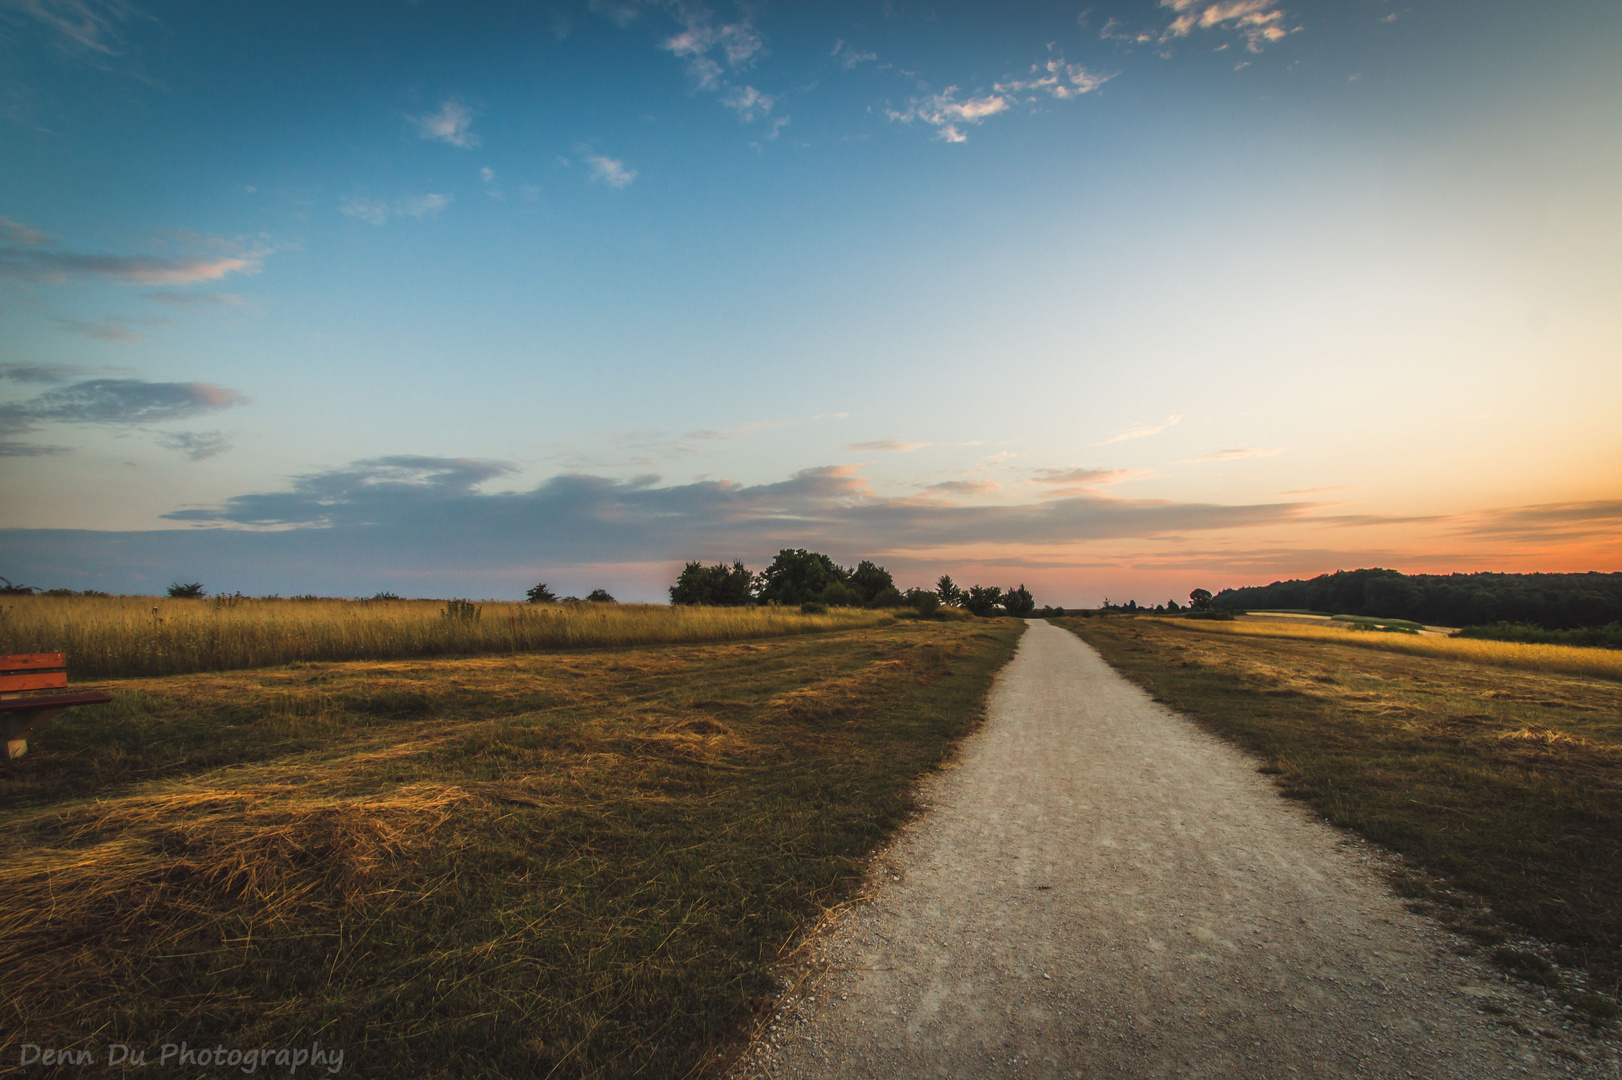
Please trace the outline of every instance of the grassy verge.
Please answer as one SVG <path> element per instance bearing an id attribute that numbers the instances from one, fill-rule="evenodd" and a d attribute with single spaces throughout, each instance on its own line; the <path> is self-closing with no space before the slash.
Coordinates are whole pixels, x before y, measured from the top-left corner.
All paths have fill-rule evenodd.
<path id="1" fill-rule="evenodd" d="M 1260 755 L 1286 795 L 1305 800 L 1331 820 L 1401 853 L 1442 878 L 1415 877 L 1402 886 L 1485 944 L 1503 943 L 1507 924 L 1558 945 L 1556 960 L 1587 971 L 1586 982 L 1616 996 L 1622 943 L 1622 757 L 1622 685 L 1610 680 L 1497 667 L 1462 657 L 1364 648 L 1364 638 L 1335 630 L 1319 636 L 1210 632 L 1207 626 L 1149 619 L 1068 619 L 1058 621 L 1098 649 L 1113 666 L 1165 703 Z M 1590 1016 L 1615 1015 L 1615 1001 L 1584 1000 Z M 1506 951 L 1504 963 L 1535 968 L 1534 959 Z M 1496 918 L 1456 894 L 1458 889 L 1485 900 Z"/>
<path id="2" fill-rule="evenodd" d="M 1272 638 L 1286 641 L 1336 643 L 1377 651 L 1398 653 L 1441 661 L 1459 661 L 1475 665 L 1516 669 L 1541 674 L 1558 673 L 1622 681 L 1622 652 L 1566 645 L 1477 640 L 1449 636 L 1372 633 L 1357 633 L 1344 623 L 1298 625 L 1282 620 L 1242 620 L 1227 622 L 1183 620 L 1161 620 L 1187 631 L 1227 637 Z"/>
<path id="3" fill-rule="evenodd" d="M 976 718 L 993 674 L 1011 653 L 1020 624 L 902 621 L 887 626 L 754 642 L 385 663 L 317 664 L 117 683 L 115 705 L 64 714 L 38 734 L 0 795 L 1 1071 L 13 1067 L 18 1042 L 100 1050 L 118 1041 L 155 1055 L 163 1042 L 240 1048 L 310 1045 L 344 1049 L 344 1072 L 375 1076 L 681 1076 L 715 1067 L 769 999 L 772 966 L 801 928 L 854 887 L 867 854 L 908 814 L 913 781 L 943 761 Z"/>
<path id="4" fill-rule="evenodd" d="M 117 678 L 245 669 L 305 661 L 366 660 L 739 640 L 878 625 L 891 617 L 882 612 L 846 609 L 809 616 L 797 610 L 765 607 L 685 607 L 599 603 L 535 604 L 496 602 L 293 600 L 238 598 L 184 599 L 37 596 L 0 600 L 0 653 L 66 652 L 72 679 Z"/>

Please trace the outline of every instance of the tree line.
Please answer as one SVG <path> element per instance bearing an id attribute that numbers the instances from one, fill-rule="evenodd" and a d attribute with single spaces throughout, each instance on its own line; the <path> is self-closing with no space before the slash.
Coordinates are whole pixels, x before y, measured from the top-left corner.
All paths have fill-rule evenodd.
<path id="1" fill-rule="evenodd" d="M 739 606 L 753 604 L 796 605 L 809 612 L 833 607 L 912 608 L 924 615 L 934 614 L 942 605 L 961 608 L 981 617 L 1002 614 L 1024 617 L 1036 611 L 1035 599 L 1023 584 L 1007 589 L 974 585 L 965 590 L 944 574 L 933 589 L 915 588 L 899 590 L 891 573 L 870 560 L 861 560 L 854 569 L 841 566 L 827 555 L 802 549 L 782 549 L 764 570 L 752 573 L 741 561 L 705 565 L 698 561 L 688 561 L 669 591 L 672 605 Z"/>
<path id="2" fill-rule="evenodd" d="M 1395 570 L 1368 568 L 1323 575 L 1307 580 L 1278 581 L 1270 585 L 1222 590 L 1215 598 L 1216 607 L 1229 610 L 1302 609 L 1329 613 L 1405 619 L 1427 624 L 1465 627 L 1505 623 L 1525 624 L 1553 631 L 1603 626 L 1622 620 L 1622 573 L 1482 573 L 1439 575 L 1407 575 Z"/>

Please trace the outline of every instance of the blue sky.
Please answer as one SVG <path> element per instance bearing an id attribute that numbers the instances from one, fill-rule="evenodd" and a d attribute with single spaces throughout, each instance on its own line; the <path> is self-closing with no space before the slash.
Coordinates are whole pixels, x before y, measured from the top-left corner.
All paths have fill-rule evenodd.
<path id="1" fill-rule="evenodd" d="M 1165 595 L 1367 564 L 1412 569 L 1619 570 L 1622 222 L 1614 191 L 1622 160 L 1622 13 L 1614 4 L 1146 2 L 1110 4 L 350 3 L 217 6 L 97 0 L 0 0 L 0 575 L 38 585 L 150 592 L 180 578 L 243 591 L 516 595 L 536 580 L 654 600 L 685 558 L 766 560 L 779 546 L 817 546 L 847 562 L 870 556 L 914 580 L 1026 581 L 1051 603 Z"/>

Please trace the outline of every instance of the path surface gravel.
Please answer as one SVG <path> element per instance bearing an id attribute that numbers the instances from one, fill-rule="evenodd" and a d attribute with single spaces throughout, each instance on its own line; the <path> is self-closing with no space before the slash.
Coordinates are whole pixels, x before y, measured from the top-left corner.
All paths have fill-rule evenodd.
<path id="1" fill-rule="evenodd" d="M 1613 1049 L 1561 1024 L 1559 1009 L 1472 957 L 1458 955 L 1461 940 L 1406 909 L 1383 883 L 1381 854 L 1277 795 L 1249 758 L 1149 698 L 1067 631 L 1034 621 L 992 692 L 987 723 L 965 745 L 959 765 L 928 782 L 923 814 L 876 863 L 872 892 L 812 941 L 810 964 L 770 1028 L 736 1071 L 748 1077 L 1421 1077 L 1621 1076 Z"/>

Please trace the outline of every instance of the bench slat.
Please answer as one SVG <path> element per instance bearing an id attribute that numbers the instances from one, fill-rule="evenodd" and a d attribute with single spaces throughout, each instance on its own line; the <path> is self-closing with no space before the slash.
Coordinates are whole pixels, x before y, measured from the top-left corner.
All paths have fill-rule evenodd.
<path id="1" fill-rule="evenodd" d="M 84 705 L 108 704 L 112 701 L 111 695 L 103 693 L 85 693 L 21 699 L 0 700 L 0 713 L 23 712 L 38 709 L 53 709 Z"/>
<path id="2" fill-rule="evenodd" d="M 40 669 L 65 668 L 67 665 L 65 653 L 19 654 L 0 655 L 0 673 L 6 673 Z"/>
<path id="3" fill-rule="evenodd" d="M 0 675 L 0 692 L 16 692 L 34 690 L 66 688 L 68 684 L 67 672 L 41 672 L 11 675 Z"/>

